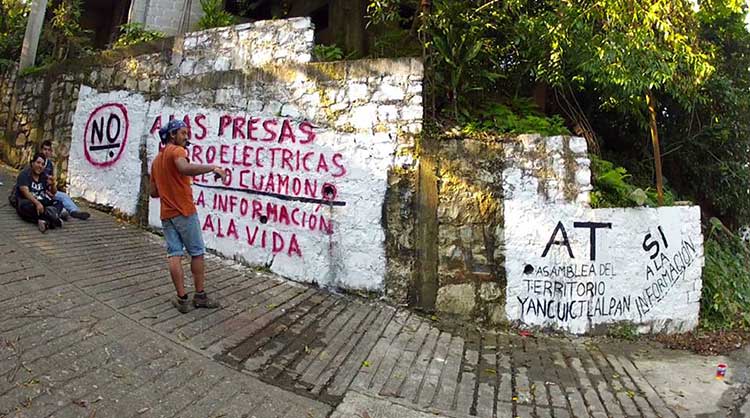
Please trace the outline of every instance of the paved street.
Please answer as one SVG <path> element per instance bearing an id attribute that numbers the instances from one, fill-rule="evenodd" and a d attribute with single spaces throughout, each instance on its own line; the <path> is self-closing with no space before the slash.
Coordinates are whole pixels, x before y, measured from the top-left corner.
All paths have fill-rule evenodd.
<path id="1" fill-rule="evenodd" d="M 6 202 L 12 172 L 0 167 L 0 279 L 6 304 L 0 312 L 0 417 L 348 417 L 469 416 L 492 417 L 647 417 L 740 416 L 744 400 L 739 370 L 745 370 L 745 359 L 700 357 L 643 343 L 627 344 L 613 340 L 557 338 L 481 330 L 470 324 L 446 325 L 385 304 L 305 286 L 213 256 L 207 257 L 208 290 L 225 304 L 221 310 L 195 310 L 182 316 L 167 302 L 174 292 L 167 272 L 161 238 L 95 210 L 90 221 L 71 221 L 62 229 L 41 234 L 34 225 L 21 222 Z M 712 378 L 717 362 L 731 364 L 726 382 Z"/>

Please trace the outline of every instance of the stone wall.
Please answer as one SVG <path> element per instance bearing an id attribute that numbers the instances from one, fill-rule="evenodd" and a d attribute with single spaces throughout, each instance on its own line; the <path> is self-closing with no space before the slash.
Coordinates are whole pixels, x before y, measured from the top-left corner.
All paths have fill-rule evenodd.
<path id="1" fill-rule="evenodd" d="M 190 33 L 186 34 L 184 38 L 182 62 L 179 66 L 179 76 L 185 76 L 262 66 L 270 64 L 293 63 L 306 63 L 310 61 L 313 44 L 313 32 L 309 18 L 295 18 L 272 21 L 263 21 Z"/>
<path id="2" fill-rule="evenodd" d="M 464 315 L 472 315 L 495 323 L 504 321 L 503 303 L 505 286 L 503 262 L 503 206 L 502 169 L 505 157 L 502 139 L 489 137 L 484 139 L 458 138 L 445 138 L 440 141 L 435 157 L 437 164 L 438 200 L 437 212 L 438 230 L 438 289 L 436 305 L 439 310 Z"/>
<path id="3" fill-rule="evenodd" d="M 148 212 L 150 225 L 160 227 L 158 198 L 146 203 L 143 177 L 159 150 L 158 128 L 174 117 L 182 119 L 191 127 L 191 161 L 226 167 L 231 179 L 223 183 L 209 177 L 194 177 L 195 198 L 207 247 L 300 281 L 352 289 L 385 292 L 395 300 L 403 298 L 411 276 L 413 245 L 407 238 L 412 218 L 409 185 L 413 183 L 415 141 L 422 127 L 421 63 L 413 59 L 318 63 L 308 63 L 312 46 L 312 29 L 308 18 L 187 34 L 181 62 L 171 67 L 163 54 L 146 54 L 116 62 L 112 71 L 106 67 L 91 72 L 81 85 L 74 118 L 69 163 L 70 193 L 139 217 Z M 385 251 L 396 243 L 407 252 L 387 257 Z M 394 195 L 388 188 L 390 181 L 408 185 Z M 396 233 L 386 236 L 386 224 Z M 397 221 L 406 231 L 395 230 Z"/>
<path id="4" fill-rule="evenodd" d="M 87 61 L 69 63 L 35 75 L 17 76 L 13 70 L 0 77 L 0 158 L 20 168 L 43 139 L 54 139 L 61 179 L 70 173 L 71 194 L 112 207 L 158 228 L 158 203 L 145 195 L 150 163 L 158 151 L 157 128 L 174 116 L 190 124 L 192 139 L 191 159 L 227 166 L 233 178 L 224 185 L 205 177 L 195 178 L 195 197 L 208 247 L 301 281 L 382 292 L 391 300 L 495 323 L 508 321 L 584 333 L 624 321 L 640 324 L 642 331 L 688 330 L 696 324 L 701 285 L 702 241 L 697 207 L 592 210 L 589 206 L 590 174 L 585 141 L 581 138 L 525 136 L 515 138 L 446 136 L 419 140 L 422 125 L 421 62 L 412 59 L 311 63 L 312 29 L 309 19 L 290 19 L 185 34 L 184 43 L 175 47 L 172 38 L 130 50 L 105 53 Z"/>
<path id="5" fill-rule="evenodd" d="M 29 161 L 31 156 L 25 146 L 33 140 L 38 141 L 41 136 L 39 123 L 41 104 L 41 95 L 44 85 L 40 81 L 35 82 L 23 81 L 18 80 L 17 68 L 13 68 L 6 71 L 0 80 L 0 92 L 2 99 L 0 103 L 0 129 L 5 133 L 0 152 L 6 161 L 17 167 L 23 164 L 22 161 Z"/>
<path id="6" fill-rule="evenodd" d="M 435 269 L 436 307 L 439 311 L 474 317 L 489 322 L 509 322 L 579 333 L 604 331 L 609 326 L 625 322 L 635 324 L 639 332 L 673 332 L 690 330 L 697 326 L 703 261 L 700 212 L 698 207 L 590 209 L 591 174 L 586 144 L 584 138 L 523 135 L 513 138 L 479 138 L 445 137 L 435 142 L 420 158 L 434 161 L 437 223 L 432 233 L 437 241 L 437 248 L 431 250 L 427 239 L 419 242 L 418 253 L 422 259 L 426 250 L 439 253 Z M 425 277 L 431 277 L 422 264 L 418 273 Z"/>
<path id="7" fill-rule="evenodd" d="M 52 140 L 55 148 L 55 163 L 63 185 L 66 181 L 68 161 L 74 115 L 80 85 L 84 83 L 110 89 L 125 88 L 137 90 L 146 94 L 157 94 L 160 87 L 160 80 L 168 67 L 168 60 L 172 47 L 172 39 L 165 39 L 146 45 L 121 50 L 109 51 L 76 62 L 66 62 L 29 74 L 19 76 L 15 68 L 0 75 L 0 158 L 6 163 L 18 168 L 26 165 L 43 140 Z"/>
<path id="8" fill-rule="evenodd" d="M 421 64 L 414 60 L 307 64 L 311 57 L 313 30 L 308 18 L 263 22 L 188 34 L 176 49 L 171 38 L 147 47 L 106 53 L 89 60 L 65 64 L 37 74 L 18 77 L 12 72 L 1 78 L 2 159 L 20 168 L 44 139 L 54 139 L 58 167 L 72 194 L 146 220 L 150 205 L 145 195 L 146 173 L 157 143 L 153 127 L 157 120 L 177 115 L 192 121 L 194 129 L 210 123 L 210 135 L 199 144 L 205 148 L 244 144 L 241 138 L 220 138 L 217 131 L 224 115 L 277 121 L 280 125 L 292 121 L 297 136 L 312 128 L 317 139 L 309 148 L 326 158 L 331 170 L 343 166 L 347 175 L 336 178 L 315 173 L 301 178 L 318 184 L 314 197 L 320 200 L 324 185 L 333 186 L 335 203 L 346 202 L 343 208 L 322 200 L 319 204 L 292 202 L 285 207 L 290 210 L 307 205 L 315 218 L 328 220 L 323 229 L 319 220 L 315 231 L 294 231 L 299 225 L 277 225 L 258 236 L 255 247 L 247 244 L 247 222 L 235 225 L 244 234 L 245 249 L 217 229 L 206 237 L 210 247 L 253 263 L 264 265 L 297 280 L 384 292 L 396 302 L 403 302 L 413 274 L 413 243 L 408 238 L 413 223 L 414 145 L 421 128 Z M 277 251 L 274 233 L 278 232 L 285 239 L 284 251 Z M 226 216 L 201 206 L 203 224 L 209 216 Z M 158 204 L 151 203 L 151 214 L 158 214 Z M 296 237 L 295 247 L 290 251 L 292 235 Z M 258 218 L 248 222 L 263 227 Z M 239 174 L 245 167 L 230 167 Z"/>
<path id="9" fill-rule="evenodd" d="M 0 158 L 17 168 L 25 165 L 43 140 L 53 140 L 55 144 L 56 162 L 65 184 L 73 119 L 80 84 L 85 84 L 100 91 L 128 90 L 152 97 L 159 97 L 163 80 L 218 71 L 235 70 L 277 62 L 301 63 L 310 62 L 313 32 L 309 18 L 296 18 L 285 20 L 259 22 L 186 34 L 182 45 L 174 45 L 174 38 L 169 38 L 145 45 L 120 50 L 106 51 L 94 57 L 71 63 L 63 63 L 40 72 L 19 77 L 15 68 L 0 74 Z M 172 50 L 183 51 L 176 65 L 172 65 Z"/>
<path id="10" fill-rule="evenodd" d="M 25 166 L 38 148 L 38 144 L 45 139 L 69 138 L 72 125 L 72 116 L 75 109 L 75 98 L 81 78 L 71 74 L 61 74 L 51 77 L 40 75 L 19 77 L 14 69 L 4 75 L 0 81 L 0 94 L 2 98 L 0 105 L 0 134 L 5 140 L 0 140 L 0 153 L 5 161 L 17 167 Z M 61 180 L 65 181 L 65 172 L 67 172 L 67 159 L 63 157 L 56 161 L 58 172 L 64 173 Z M 69 141 L 59 141 L 58 152 L 60 156 L 67 156 Z"/>
<path id="11" fill-rule="evenodd" d="M 140 146 L 148 148 L 148 164 L 159 151 L 158 128 L 173 116 L 187 121 L 193 134 L 190 158 L 195 162 L 221 165 L 227 168 L 231 179 L 223 183 L 202 176 L 194 179 L 195 196 L 207 246 L 229 256 L 234 256 L 297 280 L 347 288 L 383 291 L 386 268 L 382 214 L 391 168 L 410 169 L 415 136 L 421 126 L 421 105 L 411 105 L 411 97 L 421 94 L 421 64 L 410 59 L 264 68 L 242 73 L 233 71 L 167 80 L 162 96 L 149 98 L 124 90 L 101 93 L 85 85 L 80 92 L 74 124 L 70 166 L 71 194 L 116 207 L 125 213 L 134 214 L 137 207 L 141 165 Z M 152 226 L 160 227 L 158 199 L 153 199 L 149 210 Z"/>

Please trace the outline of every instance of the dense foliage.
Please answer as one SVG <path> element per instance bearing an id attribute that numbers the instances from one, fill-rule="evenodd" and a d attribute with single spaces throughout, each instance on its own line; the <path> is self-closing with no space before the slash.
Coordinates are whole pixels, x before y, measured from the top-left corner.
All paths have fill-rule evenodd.
<path id="1" fill-rule="evenodd" d="M 342 49 L 335 45 L 324 45 L 315 45 L 313 48 L 313 57 L 316 61 L 320 61 L 324 62 L 329 61 L 336 61 L 341 60 L 345 57 Z"/>
<path id="2" fill-rule="evenodd" d="M 120 35 L 113 45 L 114 48 L 121 48 L 145 42 L 148 42 L 165 37 L 163 33 L 156 31 L 147 29 L 140 23 L 128 23 L 120 26 Z"/>
<path id="3" fill-rule="evenodd" d="M 477 110 L 478 119 L 466 121 L 462 128 L 462 132 L 470 134 L 476 132 L 489 132 L 503 134 L 517 134 L 536 133 L 549 136 L 558 135 L 570 135 L 569 131 L 565 126 L 564 121 L 558 114 L 548 118 L 540 113 L 529 100 L 514 100 L 508 105 L 494 102 L 485 108 Z"/>
<path id="4" fill-rule="evenodd" d="M 42 66 L 68 58 L 76 58 L 92 53 L 90 32 L 81 28 L 80 21 L 82 10 L 82 0 L 60 0 L 48 2 L 46 14 L 47 18 L 41 34 L 37 52 L 36 64 Z M 12 65 L 19 59 L 29 13 L 30 1 L 20 0 L 0 0 L 0 67 Z"/>
<path id="5" fill-rule="evenodd" d="M 710 329 L 750 329 L 750 250 L 744 242 L 735 234 L 724 227 L 718 219 L 713 218 L 710 223 L 704 244 L 705 262 L 703 276 L 703 285 L 701 303 L 701 323 L 703 327 Z"/>
<path id="6" fill-rule="evenodd" d="M 52 30 L 47 32 L 53 40 L 55 47 L 54 54 L 56 59 L 65 59 L 71 56 L 77 56 L 91 52 L 91 45 L 90 31 L 84 30 L 80 24 L 80 20 L 83 4 L 83 0 L 62 0 L 53 10 L 53 16 L 51 22 L 51 26 Z"/>
<path id="7" fill-rule="evenodd" d="M 414 50 L 403 41 L 417 42 L 423 49 L 428 69 L 425 76 L 428 114 L 481 126 L 489 103 L 509 104 L 521 97 L 542 96 L 546 113 L 562 114 L 570 131 L 588 138 L 591 149 L 628 170 L 631 184 L 649 193 L 655 182 L 654 157 L 646 96 L 654 101 L 654 129 L 660 139 L 666 186 L 676 194 L 699 202 L 705 211 L 733 226 L 750 222 L 750 171 L 747 157 L 750 146 L 750 36 L 744 24 L 746 10 L 742 1 L 703 0 L 698 11 L 690 0 L 669 1 L 589 0 L 577 3 L 566 0 L 505 1 L 481 0 L 434 0 L 431 9 L 418 18 L 419 36 L 412 36 L 408 30 L 401 30 L 403 50 Z M 419 1 L 371 0 L 369 10 L 374 26 L 396 21 L 391 27 L 398 28 L 403 16 L 397 12 L 404 3 L 418 9 Z"/>
<path id="8" fill-rule="evenodd" d="M 745 13 L 731 8 L 720 2 L 704 2 L 702 11 L 698 14 L 701 38 L 714 52 L 715 73 L 708 80 L 703 91 L 704 100 L 698 101 L 691 110 L 673 99 L 665 100 L 664 112 L 674 116 L 663 119 L 662 129 L 664 133 L 665 167 L 675 188 L 699 201 L 706 212 L 718 217 L 733 227 L 750 223 L 750 169 L 748 165 L 748 153 L 750 149 L 750 45 L 750 35 L 745 25 Z"/>
<path id="9" fill-rule="evenodd" d="M 591 154 L 591 161 L 592 181 L 594 190 L 591 194 L 591 204 L 593 208 L 614 207 L 648 206 L 653 207 L 657 206 L 657 199 L 656 192 L 650 188 L 643 189 L 632 184 L 632 177 L 625 168 L 619 166 Z M 673 203 L 674 197 L 668 189 L 665 194 L 665 202 L 668 206 Z"/>
<path id="10" fill-rule="evenodd" d="M 593 87 L 600 96 L 601 106 L 621 110 L 637 117 L 645 116 L 645 93 L 650 90 L 657 90 L 678 100 L 685 106 L 690 106 L 699 95 L 699 90 L 714 70 L 711 50 L 702 47 L 698 32 L 697 16 L 688 0 L 663 1 L 659 0 L 602 0 L 578 2 L 552 0 L 546 2 L 546 8 L 542 13 L 522 15 L 520 25 L 528 29 L 528 37 L 542 40 L 533 48 L 525 49 L 528 57 L 536 64 L 535 77 L 556 87 L 572 86 L 578 88 L 582 86 Z"/>
<path id="11" fill-rule="evenodd" d="M 14 64 L 20 55 L 29 9 L 27 2 L 20 0 L 0 0 L 0 71 Z"/>
<path id="12" fill-rule="evenodd" d="M 222 27 L 234 25 L 236 22 L 236 18 L 231 14 L 225 11 L 223 0 L 200 0 L 201 8 L 202 6 L 203 15 L 198 22 L 198 27 L 203 30 L 218 27 Z"/>

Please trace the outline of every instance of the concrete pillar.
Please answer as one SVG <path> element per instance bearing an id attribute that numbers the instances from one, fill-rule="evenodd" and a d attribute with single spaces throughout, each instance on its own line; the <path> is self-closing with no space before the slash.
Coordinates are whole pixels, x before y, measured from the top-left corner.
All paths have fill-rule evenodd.
<path id="1" fill-rule="evenodd" d="M 150 5 L 150 0 L 132 0 L 128 17 L 128 23 L 140 23 L 145 25 L 147 17 L 148 9 Z"/>
<path id="2" fill-rule="evenodd" d="M 46 11 L 47 0 L 32 0 L 31 6 L 24 39 L 23 41 L 19 67 L 20 70 L 33 66 L 36 58 L 37 49 Z"/>
<path id="3" fill-rule="evenodd" d="M 433 157 L 437 153 L 428 151 L 420 157 L 418 169 L 416 225 L 415 229 L 417 254 L 415 283 L 412 289 L 411 302 L 425 311 L 430 312 L 435 310 L 439 285 L 438 271 L 439 265 L 439 245 L 437 212 L 439 198 L 438 194 L 436 162 Z M 432 145 L 423 144 L 426 149 Z"/>

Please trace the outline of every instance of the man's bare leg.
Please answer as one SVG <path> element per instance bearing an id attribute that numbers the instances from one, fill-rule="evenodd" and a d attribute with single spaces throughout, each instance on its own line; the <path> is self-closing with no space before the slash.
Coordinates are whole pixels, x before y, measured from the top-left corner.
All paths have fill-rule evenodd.
<path id="1" fill-rule="evenodd" d="M 205 265 L 204 256 L 202 255 L 200 256 L 195 256 L 191 258 L 191 270 L 194 282 L 195 290 L 198 293 L 202 293 L 205 289 L 204 290 L 205 282 Z"/>
<path id="2" fill-rule="evenodd" d="M 171 278 L 175 287 L 178 296 L 183 298 L 186 294 L 184 286 L 184 271 L 181 262 L 181 256 L 173 256 L 168 258 L 168 264 Z"/>
<path id="3" fill-rule="evenodd" d="M 213 299 L 208 297 L 205 291 L 205 266 L 204 255 L 192 257 L 191 262 L 191 268 L 196 292 L 195 293 L 193 299 L 193 303 L 196 308 L 204 308 L 213 309 L 221 307 L 220 303 Z"/>

